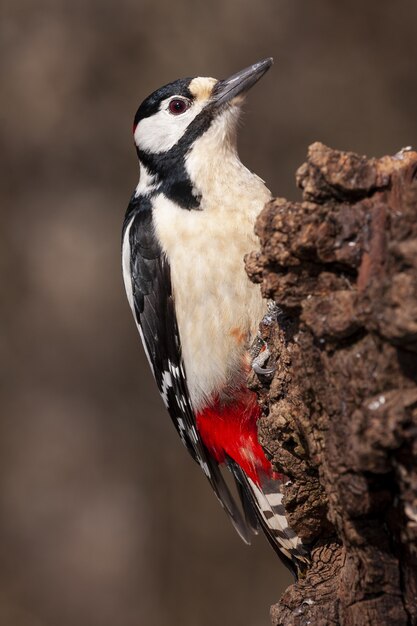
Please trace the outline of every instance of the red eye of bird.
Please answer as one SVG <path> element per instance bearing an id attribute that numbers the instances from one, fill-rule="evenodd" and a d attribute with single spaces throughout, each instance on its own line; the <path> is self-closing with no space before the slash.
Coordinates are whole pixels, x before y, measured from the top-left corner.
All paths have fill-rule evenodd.
<path id="1" fill-rule="evenodd" d="M 169 102 L 169 110 L 171 114 L 178 115 L 184 113 L 188 108 L 188 102 L 182 99 L 174 99 Z"/>

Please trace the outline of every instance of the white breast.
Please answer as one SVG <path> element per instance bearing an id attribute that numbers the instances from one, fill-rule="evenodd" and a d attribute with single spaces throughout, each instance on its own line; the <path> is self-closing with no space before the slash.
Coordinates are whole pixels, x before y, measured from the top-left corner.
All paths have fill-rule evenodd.
<path id="1" fill-rule="evenodd" d="M 198 411 L 213 394 L 224 388 L 242 384 L 244 374 L 243 365 L 247 348 L 256 331 L 266 307 L 258 286 L 251 283 L 244 270 L 243 256 L 258 246 L 253 230 L 256 217 L 271 195 L 259 178 L 250 172 L 239 162 L 234 162 L 232 176 L 227 176 L 227 164 L 221 164 L 224 175 L 207 174 L 207 183 L 212 189 L 202 189 L 203 195 L 202 210 L 187 210 L 179 207 L 161 194 L 153 197 L 155 232 L 171 266 L 171 276 L 187 380 L 194 410 Z"/>

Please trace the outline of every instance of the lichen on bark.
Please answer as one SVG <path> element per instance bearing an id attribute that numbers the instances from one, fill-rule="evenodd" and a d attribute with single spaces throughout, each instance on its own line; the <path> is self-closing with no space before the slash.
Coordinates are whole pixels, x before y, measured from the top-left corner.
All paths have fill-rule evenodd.
<path id="1" fill-rule="evenodd" d="M 350 625 L 417 624 L 417 190 L 417 153 L 406 149 L 394 156 L 374 159 L 337 151 L 316 142 L 310 147 L 307 162 L 297 171 L 297 182 L 303 192 L 302 203 L 278 198 L 271 201 L 259 216 L 256 227 L 261 247 L 246 257 L 247 272 L 253 281 L 259 283 L 264 297 L 275 301 L 281 310 L 276 325 L 263 325 L 261 331 L 267 340 L 277 368 L 272 381 L 251 377 L 250 385 L 257 390 L 263 410 L 258 429 L 261 442 L 275 466 L 290 477 L 284 500 L 292 527 L 311 548 L 312 565 L 304 577 L 287 589 L 279 603 L 271 608 L 272 625 L 333 624 Z"/>

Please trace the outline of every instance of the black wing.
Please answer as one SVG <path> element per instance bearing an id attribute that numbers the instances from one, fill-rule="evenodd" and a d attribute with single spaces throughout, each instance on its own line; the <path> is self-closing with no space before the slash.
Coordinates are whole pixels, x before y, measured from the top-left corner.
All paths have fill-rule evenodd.
<path id="1" fill-rule="evenodd" d="M 228 489 L 217 463 L 208 452 L 203 443 L 196 428 L 195 416 L 191 406 L 181 352 L 181 347 L 171 283 L 169 264 L 156 238 L 153 227 L 151 203 L 148 197 L 132 197 L 125 219 L 122 238 L 128 237 L 130 248 L 130 277 L 124 277 L 132 284 L 133 311 L 150 364 L 161 395 L 178 433 L 194 460 L 200 464 L 220 502 L 230 517 L 233 524 L 244 541 L 249 543 L 250 530 Z"/>

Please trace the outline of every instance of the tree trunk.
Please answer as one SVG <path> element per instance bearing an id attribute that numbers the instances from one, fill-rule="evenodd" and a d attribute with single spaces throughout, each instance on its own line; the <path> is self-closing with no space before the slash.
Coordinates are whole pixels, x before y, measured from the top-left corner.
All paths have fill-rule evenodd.
<path id="1" fill-rule="evenodd" d="M 297 171 L 297 182 L 303 191 L 303 203 L 276 198 L 267 205 L 256 222 L 262 250 L 247 257 L 246 264 L 250 279 L 260 283 L 264 297 L 273 299 L 280 308 L 277 324 L 261 327 L 277 365 L 273 381 L 252 376 L 251 386 L 257 390 L 264 410 L 259 423 L 259 438 L 278 470 L 288 475 L 292 482 L 286 488 L 285 501 L 291 526 L 311 548 L 311 567 L 304 577 L 290 587 L 271 611 L 273 626 L 340 624 L 344 626 L 417 625 L 417 271 L 417 153 L 405 149 L 393 157 L 370 159 L 353 154 L 334 151 L 317 142 L 310 147 L 307 162 Z"/>

